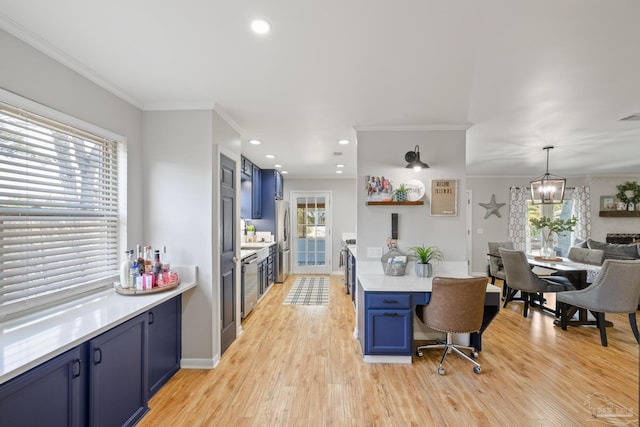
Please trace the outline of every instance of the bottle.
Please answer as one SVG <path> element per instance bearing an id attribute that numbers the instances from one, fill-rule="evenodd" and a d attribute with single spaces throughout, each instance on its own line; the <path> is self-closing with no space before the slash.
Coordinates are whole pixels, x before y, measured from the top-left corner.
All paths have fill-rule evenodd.
<path id="1" fill-rule="evenodd" d="M 129 271 L 131 266 L 131 262 L 133 257 L 133 250 L 126 250 L 125 253 L 125 258 L 121 264 L 120 271 L 120 286 L 123 288 L 129 288 Z"/>
<path id="2" fill-rule="evenodd" d="M 147 274 L 152 272 L 152 267 L 151 250 L 151 246 L 145 246 L 144 249 L 144 273 L 148 273 Z"/>
<path id="3" fill-rule="evenodd" d="M 134 259 L 130 267 L 129 272 L 129 286 L 127 286 L 131 289 L 137 289 L 137 285 L 139 276 L 139 269 L 138 265 L 137 260 Z"/>
<path id="4" fill-rule="evenodd" d="M 139 243 L 136 248 L 137 250 L 137 254 L 136 259 L 139 272 L 140 275 L 144 273 L 144 261 L 142 247 Z"/>
<path id="5" fill-rule="evenodd" d="M 167 253 L 167 247 L 163 246 L 162 250 L 161 259 L 162 267 L 163 271 L 169 271 L 170 269 L 170 262 Z"/>

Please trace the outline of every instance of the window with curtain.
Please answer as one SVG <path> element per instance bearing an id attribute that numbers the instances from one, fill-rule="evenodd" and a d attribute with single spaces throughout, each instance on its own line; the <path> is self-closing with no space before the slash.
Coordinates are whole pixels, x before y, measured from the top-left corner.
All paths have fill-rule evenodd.
<path id="1" fill-rule="evenodd" d="M 117 280 L 119 261 L 119 200 L 118 143 L 73 127 L 0 102 L 0 318 L 20 314 L 113 284 Z"/>

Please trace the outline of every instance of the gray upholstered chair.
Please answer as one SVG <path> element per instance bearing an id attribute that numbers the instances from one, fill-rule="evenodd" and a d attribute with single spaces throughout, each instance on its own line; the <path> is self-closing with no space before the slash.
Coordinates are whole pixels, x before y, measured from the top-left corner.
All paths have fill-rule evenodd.
<path id="1" fill-rule="evenodd" d="M 532 271 L 525 254 L 521 251 L 501 248 L 499 249 L 502 259 L 508 285 L 507 293 L 503 307 L 506 307 L 509 302 L 514 301 L 517 293 L 521 293 L 521 298 L 524 303 L 523 316 L 527 318 L 529 306 L 534 304 L 535 298 L 540 300 L 539 306 L 543 307 L 544 293 L 554 293 L 576 289 L 566 277 L 558 276 L 550 276 L 546 278 L 542 278 L 538 276 Z"/>
<path id="2" fill-rule="evenodd" d="M 637 304 L 640 297 L 640 260 L 617 260 L 609 259 L 604 261 L 602 268 L 593 283 L 584 289 L 565 292 L 557 295 L 557 300 L 560 312 L 562 330 L 566 330 L 569 319 L 567 313 L 570 306 L 587 309 L 594 314 L 600 333 L 602 346 L 607 346 L 605 318 L 605 313 L 628 313 L 630 325 L 636 340 L 640 345 L 640 337 L 636 322 L 636 314 Z"/>
<path id="3" fill-rule="evenodd" d="M 568 259 L 575 262 L 597 265 L 601 265 L 603 261 L 604 251 L 599 249 L 594 249 L 575 247 L 570 247 L 568 254 Z"/>
<path id="4" fill-rule="evenodd" d="M 495 284 L 496 278 L 503 281 L 502 295 L 504 300 L 506 296 L 506 274 L 505 276 L 502 260 L 499 251 L 500 248 L 504 248 L 512 250 L 514 249 L 514 244 L 510 241 L 503 242 L 488 242 L 489 251 L 487 255 L 488 259 L 488 274 L 491 279 L 491 284 Z"/>
<path id="5" fill-rule="evenodd" d="M 476 374 L 481 372 L 480 364 L 473 359 L 478 355 L 475 348 L 456 344 L 452 341 L 454 333 L 472 333 L 481 330 L 484 313 L 485 294 L 487 285 L 487 277 L 461 278 L 434 277 L 432 283 L 432 291 L 428 305 L 416 305 L 416 313 L 420 320 L 430 328 L 446 333 L 446 343 L 421 346 L 416 349 L 417 356 L 423 356 L 423 350 L 435 348 L 444 349 L 437 372 L 441 375 L 446 374 L 443 365 L 447 354 L 452 350 L 474 364 L 473 370 Z M 471 356 L 464 353 L 462 349 L 471 350 Z"/>

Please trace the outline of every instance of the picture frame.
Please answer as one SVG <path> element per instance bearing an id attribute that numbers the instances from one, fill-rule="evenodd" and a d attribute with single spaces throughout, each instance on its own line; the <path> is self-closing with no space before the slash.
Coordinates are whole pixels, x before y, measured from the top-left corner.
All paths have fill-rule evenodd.
<path id="1" fill-rule="evenodd" d="M 617 208 L 617 201 L 615 196 L 611 195 L 607 195 L 603 196 L 600 196 L 600 211 L 615 211 Z"/>
<path id="2" fill-rule="evenodd" d="M 457 216 L 457 179 L 433 179 L 431 182 L 431 207 L 430 211 L 432 216 Z"/>

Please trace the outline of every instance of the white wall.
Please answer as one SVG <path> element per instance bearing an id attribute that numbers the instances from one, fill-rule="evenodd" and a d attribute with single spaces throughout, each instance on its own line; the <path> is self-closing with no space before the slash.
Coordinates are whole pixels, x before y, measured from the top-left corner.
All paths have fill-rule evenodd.
<path id="1" fill-rule="evenodd" d="M 331 192 L 332 202 L 331 210 L 332 232 L 331 243 L 332 241 L 331 267 L 331 271 L 336 272 L 340 271 L 339 264 L 339 253 L 341 249 L 341 234 L 344 232 L 356 232 L 356 179 L 290 179 L 285 176 L 284 183 L 285 199 L 290 201 L 290 195 L 292 191 L 326 191 Z"/>
<path id="2" fill-rule="evenodd" d="M 138 109 L 56 61 L 38 51 L 0 29 L 0 52 L 2 52 L 2 68 L 0 72 L 0 87 L 21 96 L 124 137 L 127 141 L 128 164 L 127 231 L 128 238 L 127 245 L 131 247 L 142 240 L 142 205 L 141 194 L 142 186 L 140 165 L 142 152 L 142 112 Z"/>
<path id="3" fill-rule="evenodd" d="M 145 218 L 144 235 L 147 242 L 155 247 L 167 245 L 171 263 L 198 265 L 198 287 L 183 296 L 183 362 L 188 365 L 202 367 L 213 367 L 220 356 L 219 294 L 220 290 L 219 271 L 219 207 L 218 203 L 219 185 L 218 159 L 220 150 L 226 151 L 229 156 L 239 160 L 240 142 L 239 136 L 213 110 L 195 110 L 191 111 L 150 111 L 144 113 L 144 157 L 143 161 Z"/>
<path id="4" fill-rule="evenodd" d="M 383 248 L 383 253 L 387 251 L 386 240 L 391 234 L 391 213 L 398 213 L 399 223 L 398 245 L 401 250 L 420 245 L 437 246 L 444 252 L 445 259 L 449 261 L 466 261 L 466 207 L 463 201 L 466 184 L 465 173 L 465 130 L 417 130 L 415 131 L 358 131 L 357 225 L 357 261 L 375 261 L 366 257 L 368 247 Z M 391 177 L 396 184 L 412 179 L 418 179 L 426 185 L 427 202 L 422 206 L 366 206 L 366 183 L 365 179 L 367 175 Z M 430 195 L 432 179 L 458 179 L 458 212 L 456 216 L 447 217 L 430 215 Z M 414 149 L 417 144 L 420 148 L 421 159 L 431 167 L 418 172 L 405 168 L 404 154 Z"/>

